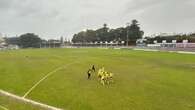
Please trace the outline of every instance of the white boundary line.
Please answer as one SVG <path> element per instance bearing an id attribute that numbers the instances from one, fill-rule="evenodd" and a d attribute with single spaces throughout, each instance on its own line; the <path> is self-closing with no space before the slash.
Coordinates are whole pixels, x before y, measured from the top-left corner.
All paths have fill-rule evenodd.
<path id="1" fill-rule="evenodd" d="M 9 109 L 1 105 L 0 104 L 0 108 L 4 109 L 5 110 L 9 110 Z"/>
<path id="2" fill-rule="evenodd" d="M 145 51 L 149 51 L 158 52 L 160 50 L 152 49 L 145 49 L 133 48 L 133 50 L 138 50 Z"/>
<path id="3" fill-rule="evenodd" d="M 13 94 L 0 89 L 0 94 L 1 94 L 8 97 L 21 101 L 37 106 L 45 108 L 51 110 L 63 110 L 63 109 L 55 107 L 45 104 L 34 101 L 26 98 L 26 96 L 29 96 L 27 95 L 33 91 L 31 90 L 34 90 L 40 83 L 53 74 L 58 71 L 62 69 L 66 68 L 71 65 L 76 63 L 78 62 L 72 62 L 74 63 L 70 63 L 64 66 L 59 67 L 55 69 L 48 73 L 36 83 L 27 91 L 23 97 L 18 96 Z M 5 110 L 10 110 L 6 108 L 0 105 L 0 108 L 3 108 Z"/>
<path id="4" fill-rule="evenodd" d="M 44 108 L 50 110 L 62 110 L 64 109 L 54 107 L 52 106 L 41 103 L 28 99 L 15 95 L 8 92 L 4 91 L 0 89 L 0 94 L 14 99 L 20 101 L 31 104 L 32 105 L 38 106 L 42 108 Z M 7 110 L 9 109 L 4 109 Z"/>
<path id="5" fill-rule="evenodd" d="M 71 65 L 77 63 L 75 62 L 71 63 L 70 63 L 64 66 L 58 67 L 57 69 L 50 71 L 52 72 L 47 73 L 47 75 L 46 75 L 36 83 L 23 95 L 23 97 L 24 99 L 27 95 L 28 97 L 28 93 L 29 95 L 32 91 L 34 89 L 44 80 L 48 77 L 55 73 L 56 72 Z"/>
<path id="6" fill-rule="evenodd" d="M 186 54 L 195 54 L 195 52 L 183 51 L 177 51 L 177 53 Z"/>
<path id="7" fill-rule="evenodd" d="M 162 51 L 165 52 L 173 53 L 186 54 L 195 54 L 195 52 L 183 51 L 170 51 L 166 50 L 168 51 Z M 162 50 L 150 49 L 143 49 L 135 48 L 132 50 L 138 50 L 145 51 L 156 52 L 160 52 Z"/>

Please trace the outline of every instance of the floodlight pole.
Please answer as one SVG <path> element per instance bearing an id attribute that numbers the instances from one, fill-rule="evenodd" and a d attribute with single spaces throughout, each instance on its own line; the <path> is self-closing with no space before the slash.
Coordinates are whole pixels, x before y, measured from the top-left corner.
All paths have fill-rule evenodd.
<path id="1" fill-rule="evenodd" d="M 130 23 L 125 24 L 127 25 L 127 40 L 126 43 L 127 41 L 126 45 L 128 48 L 129 44 L 129 29 Z"/>

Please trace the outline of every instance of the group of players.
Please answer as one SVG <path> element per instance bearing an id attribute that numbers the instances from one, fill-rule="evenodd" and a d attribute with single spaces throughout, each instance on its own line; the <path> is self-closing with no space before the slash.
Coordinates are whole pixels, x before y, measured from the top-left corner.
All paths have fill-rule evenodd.
<path id="1" fill-rule="evenodd" d="M 104 70 L 104 66 L 103 68 L 99 69 L 97 73 L 97 76 L 100 81 L 100 82 L 102 85 L 109 84 L 112 82 L 113 82 L 113 74 Z M 87 78 L 90 79 L 91 78 L 91 74 L 96 72 L 95 64 L 94 66 L 93 64 L 92 68 L 90 68 L 87 72 Z"/>

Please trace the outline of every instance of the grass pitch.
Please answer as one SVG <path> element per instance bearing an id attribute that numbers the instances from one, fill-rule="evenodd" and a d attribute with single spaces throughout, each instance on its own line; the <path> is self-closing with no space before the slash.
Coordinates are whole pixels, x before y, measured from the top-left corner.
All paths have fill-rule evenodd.
<path id="1" fill-rule="evenodd" d="M 195 110 L 195 56 L 193 55 L 161 52 L 148 52 L 128 50 L 97 49 L 28 49 L 26 50 L 8 51 L 0 52 L 0 89 L 4 90 L 22 97 L 32 86 L 42 79 L 45 75 L 59 67 L 66 66 L 52 74 L 44 80 L 26 96 L 27 98 L 53 106 L 69 110 Z M 97 77 L 94 73 L 91 80 L 87 80 L 87 70 L 94 64 L 98 68 L 103 67 L 114 74 L 114 83 L 110 85 L 102 86 L 97 79 Z M 0 105 L 4 106 L 11 110 L 36 110 L 41 109 L 18 101 L 9 99 L 3 96 L 0 96 Z"/>

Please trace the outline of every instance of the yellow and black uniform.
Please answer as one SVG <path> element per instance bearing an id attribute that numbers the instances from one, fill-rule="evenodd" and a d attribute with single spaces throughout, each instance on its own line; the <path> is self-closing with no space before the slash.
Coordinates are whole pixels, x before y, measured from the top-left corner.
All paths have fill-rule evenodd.
<path id="1" fill-rule="evenodd" d="M 87 72 L 88 78 L 89 79 L 90 79 L 92 71 L 90 68 Z"/>
<path id="2" fill-rule="evenodd" d="M 93 64 L 92 69 L 95 73 L 95 66 Z"/>

